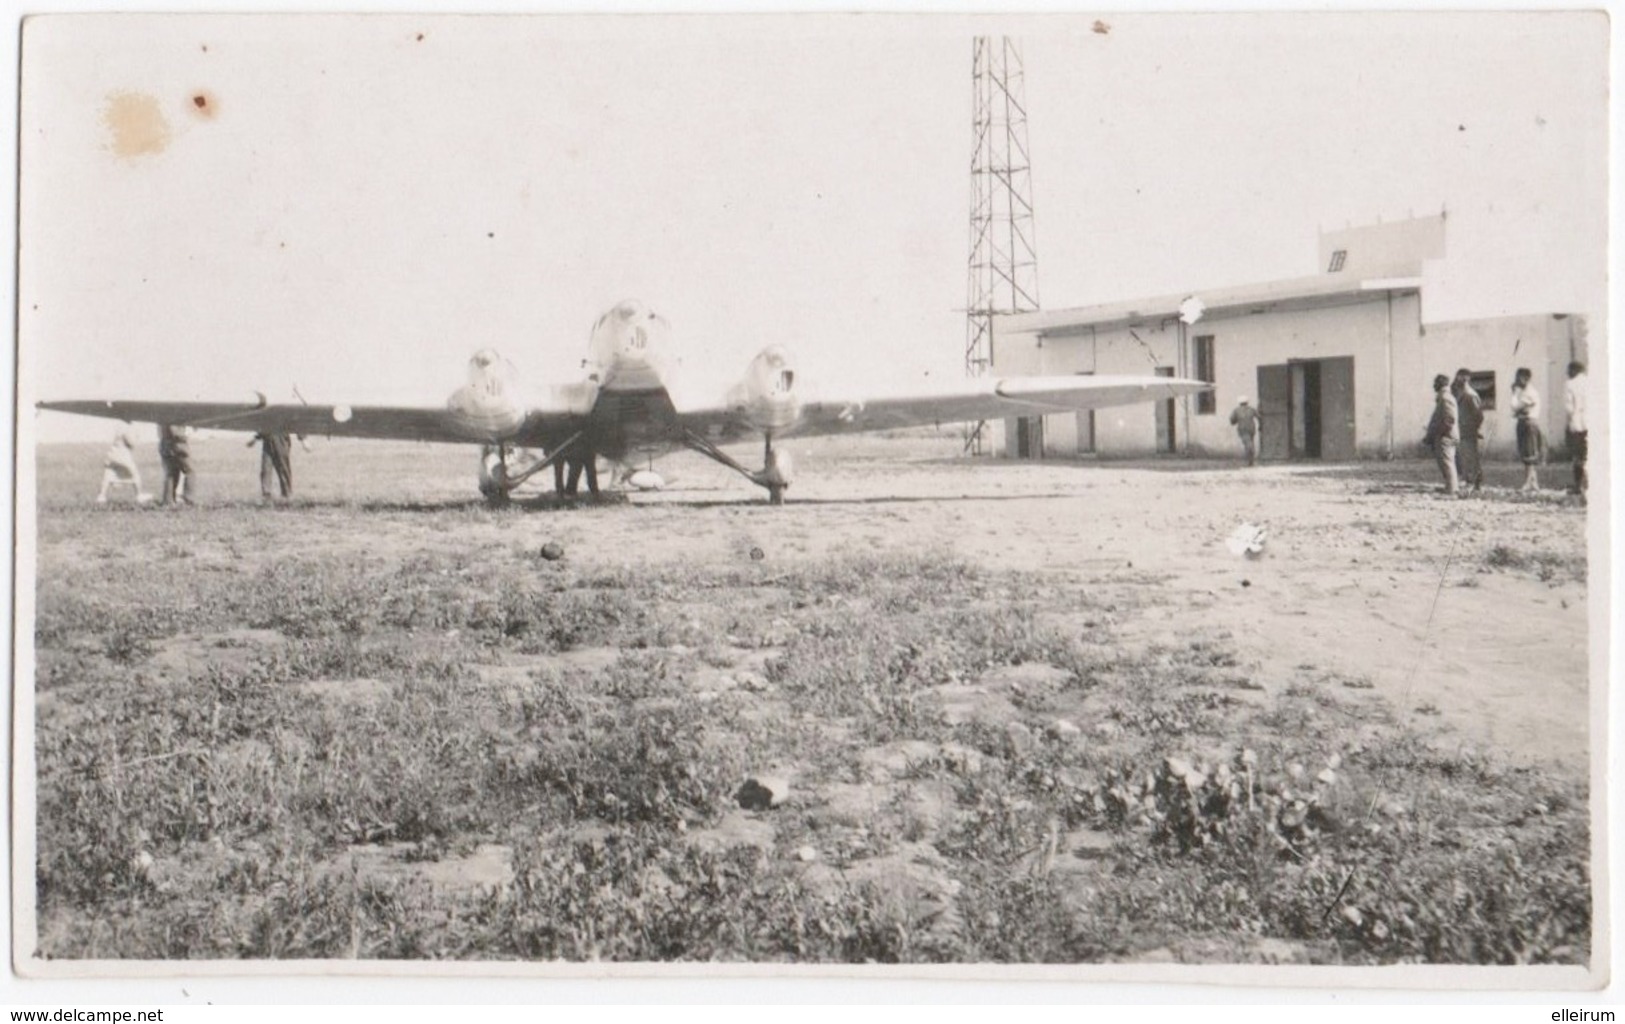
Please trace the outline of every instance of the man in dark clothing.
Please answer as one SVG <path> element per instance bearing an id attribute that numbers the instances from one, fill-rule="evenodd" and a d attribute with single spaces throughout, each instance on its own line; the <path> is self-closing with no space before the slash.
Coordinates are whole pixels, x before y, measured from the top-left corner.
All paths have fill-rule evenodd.
<path id="1" fill-rule="evenodd" d="M 1424 438 L 1424 444 L 1432 449 L 1445 483 L 1446 496 L 1455 497 L 1459 494 L 1456 458 L 1460 434 L 1458 424 L 1457 403 L 1450 390 L 1451 379 L 1440 373 L 1434 379 L 1433 384 L 1436 395 L 1436 406 Z"/>
<path id="2" fill-rule="evenodd" d="M 278 483 L 282 499 L 290 499 L 292 492 L 291 449 L 292 439 L 287 431 L 269 430 L 256 435 L 248 442 L 249 446 L 259 443 L 262 448 L 260 480 L 263 500 L 271 500 L 273 474 Z M 310 451 L 303 437 L 299 437 L 301 446 Z"/>
<path id="3" fill-rule="evenodd" d="M 190 492 L 192 471 L 190 463 L 189 441 L 186 435 L 187 427 L 168 424 L 158 424 L 160 458 L 164 471 L 164 483 L 160 504 L 169 505 L 177 502 L 191 504 Z"/>
<path id="4" fill-rule="evenodd" d="M 1457 466 L 1461 486 L 1475 493 L 1481 492 L 1483 479 L 1480 444 L 1484 419 L 1482 400 L 1470 383 L 1471 372 L 1465 368 L 1457 370 L 1451 389 L 1458 407 L 1458 423 L 1460 438 L 1457 453 Z"/>
<path id="5" fill-rule="evenodd" d="M 1257 436 L 1260 424 L 1260 414 L 1251 406 L 1248 398 L 1242 396 L 1230 417 L 1230 422 L 1235 428 L 1242 442 L 1248 466 L 1257 465 Z"/>

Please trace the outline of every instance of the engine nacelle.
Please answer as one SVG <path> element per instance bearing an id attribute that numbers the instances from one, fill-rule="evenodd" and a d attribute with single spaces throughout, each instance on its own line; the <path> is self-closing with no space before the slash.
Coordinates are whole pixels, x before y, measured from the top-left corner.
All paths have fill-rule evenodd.
<path id="1" fill-rule="evenodd" d="M 793 362 L 785 349 L 773 344 L 763 349 L 750 363 L 743 379 L 730 390 L 728 400 L 730 408 L 755 430 L 770 435 L 786 430 L 800 419 L 802 403 L 796 388 L 796 375 Z"/>
<path id="2" fill-rule="evenodd" d="M 595 324 L 589 340 L 589 351 L 586 365 L 591 379 L 612 390 L 636 390 L 661 386 L 677 367 L 677 360 L 670 341 L 670 327 L 667 321 L 639 301 L 627 299 L 604 313 Z"/>
<path id="3" fill-rule="evenodd" d="M 472 434 L 494 439 L 510 436 L 522 426 L 527 414 L 527 404 L 520 392 L 517 371 L 513 364 L 493 349 L 487 348 L 475 352 L 468 362 L 468 382 L 453 392 L 447 401 L 447 408 Z"/>

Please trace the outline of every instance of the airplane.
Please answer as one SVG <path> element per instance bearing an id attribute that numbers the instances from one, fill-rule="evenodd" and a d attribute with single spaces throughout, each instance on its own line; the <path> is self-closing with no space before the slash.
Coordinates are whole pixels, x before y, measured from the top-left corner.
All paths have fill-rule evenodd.
<path id="1" fill-rule="evenodd" d="M 600 316 L 590 335 L 585 378 L 533 395 L 523 387 L 516 366 L 492 348 L 479 349 L 469 360 L 466 381 L 439 407 L 270 404 L 261 393 L 250 403 L 74 400 L 40 402 L 43 409 L 121 420 L 233 431 L 480 444 L 479 489 L 492 503 L 501 503 L 535 474 L 553 467 L 557 491 L 574 494 L 577 476 L 584 471 L 591 494 L 598 496 L 596 465 L 600 457 L 627 467 L 685 448 L 704 454 L 766 490 L 770 504 L 781 505 L 794 476 L 790 456 L 775 443 L 786 439 L 1079 411 L 1193 394 L 1212 386 L 1202 381 L 1151 376 L 1055 376 L 971 378 L 949 385 L 884 395 L 831 398 L 808 393 L 789 353 L 779 345 L 766 346 L 750 361 L 741 377 L 721 395 L 698 395 L 683 383 L 669 323 L 641 302 L 625 300 Z M 764 443 L 762 468 L 746 467 L 720 446 L 756 437 Z M 539 448 L 545 455 L 521 466 L 516 454 Z M 645 471 L 644 482 L 658 483 L 658 476 Z"/>

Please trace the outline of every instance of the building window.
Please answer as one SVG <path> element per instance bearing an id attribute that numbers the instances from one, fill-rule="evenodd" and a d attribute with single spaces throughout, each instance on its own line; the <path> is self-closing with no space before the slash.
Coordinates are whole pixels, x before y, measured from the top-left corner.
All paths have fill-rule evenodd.
<path id="1" fill-rule="evenodd" d="M 1335 273 L 1341 271 L 1344 267 L 1346 259 L 1347 251 L 1342 249 L 1333 251 L 1327 273 Z"/>
<path id="2" fill-rule="evenodd" d="M 1495 392 L 1496 376 L 1494 371 L 1473 371 L 1469 378 L 1470 385 L 1480 398 L 1483 410 L 1492 412 L 1496 407 L 1496 399 Z"/>
<path id="3" fill-rule="evenodd" d="M 1213 335 L 1202 335 L 1194 338 L 1195 350 L 1195 370 L 1197 379 L 1213 385 L 1216 381 Z M 1196 410 L 1198 414 L 1214 414 L 1216 410 L 1216 398 L 1214 390 L 1210 389 L 1199 393 L 1196 397 Z"/>

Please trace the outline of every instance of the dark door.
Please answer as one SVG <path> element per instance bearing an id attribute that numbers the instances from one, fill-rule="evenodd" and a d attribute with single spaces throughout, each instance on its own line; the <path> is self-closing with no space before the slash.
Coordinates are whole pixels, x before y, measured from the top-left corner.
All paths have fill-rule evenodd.
<path id="1" fill-rule="evenodd" d="M 1290 452 L 1293 457 L 1321 458 L 1321 416 L 1320 365 L 1318 361 L 1291 361 L 1289 365 L 1291 386 L 1289 394 L 1290 416 Z"/>
<path id="2" fill-rule="evenodd" d="M 1076 414 L 1077 422 L 1077 454 L 1091 454 L 1095 452 L 1095 410 L 1091 409 Z M 1078 375 L 1093 376 L 1092 371 L 1085 371 Z"/>
<path id="3" fill-rule="evenodd" d="M 1161 453 L 1172 453 L 1176 451 L 1175 419 L 1175 401 L 1171 398 L 1156 403 L 1156 450 Z M 1155 374 L 1160 377 L 1174 377 L 1174 367 L 1155 367 Z"/>
<path id="4" fill-rule="evenodd" d="M 1354 366 L 1352 356 L 1319 360 L 1320 399 L 1319 404 L 1320 456 L 1328 460 L 1345 461 L 1354 460 L 1356 453 Z"/>
<path id="5" fill-rule="evenodd" d="M 1259 366 L 1257 372 L 1258 394 L 1258 410 L 1261 416 L 1260 457 L 1264 460 L 1286 460 L 1290 456 L 1289 430 L 1291 375 L 1287 364 Z"/>
<path id="6" fill-rule="evenodd" d="M 1022 417 L 1017 419 L 1017 454 L 1019 458 L 1043 458 L 1043 417 Z"/>

